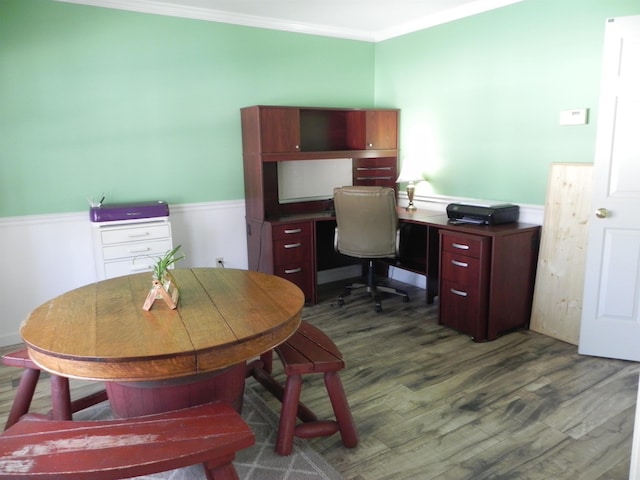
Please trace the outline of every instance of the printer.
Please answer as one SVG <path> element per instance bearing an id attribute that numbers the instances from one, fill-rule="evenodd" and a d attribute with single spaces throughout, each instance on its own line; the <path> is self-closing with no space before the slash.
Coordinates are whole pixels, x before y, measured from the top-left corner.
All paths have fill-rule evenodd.
<path id="1" fill-rule="evenodd" d="M 150 202 L 126 203 L 118 203 L 106 204 L 100 203 L 90 208 L 90 218 L 91 222 L 107 222 L 146 219 L 153 219 L 169 216 L 169 207 L 167 203 L 163 201 L 148 201 Z"/>
<path id="2" fill-rule="evenodd" d="M 518 222 L 519 212 L 519 206 L 510 204 L 486 205 L 478 205 L 455 203 L 450 203 L 446 209 L 449 220 L 453 223 L 467 223 L 489 225 L 496 225 L 514 222 Z"/>

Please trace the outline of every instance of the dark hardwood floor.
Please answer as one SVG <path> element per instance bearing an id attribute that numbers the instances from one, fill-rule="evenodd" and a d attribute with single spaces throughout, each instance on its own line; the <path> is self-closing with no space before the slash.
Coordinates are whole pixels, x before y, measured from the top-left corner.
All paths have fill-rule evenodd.
<path id="1" fill-rule="evenodd" d="M 413 300 L 404 304 L 400 298 L 383 297 L 383 313 L 376 313 L 368 296 L 354 293 L 342 308 L 336 305 L 337 285 L 322 286 L 319 305 L 305 308 L 304 319 L 324 330 L 343 351 L 348 365 L 341 375 L 360 436 L 360 445 L 354 449 L 342 448 L 339 436 L 310 440 L 316 449 L 349 480 L 421 479 L 627 480 L 640 364 L 578 355 L 575 346 L 529 331 L 513 332 L 492 342 L 478 343 L 437 323 L 437 306 L 426 306 L 423 291 L 406 285 Z M 321 376 L 306 377 L 301 398 L 322 417 L 331 413 Z M 0 419 L 4 424 L 21 370 L 0 366 Z M 40 381 L 33 408 L 43 412 L 49 409 L 48 382 Z M 100 385 L 72 380 L 73 396 L 100 389 Z M 277 410 L 280 405 L 250 378 L 248 388 L 255 388 Z M 280 377 L 279 362 L 275 362 L 275 370 Z"/>

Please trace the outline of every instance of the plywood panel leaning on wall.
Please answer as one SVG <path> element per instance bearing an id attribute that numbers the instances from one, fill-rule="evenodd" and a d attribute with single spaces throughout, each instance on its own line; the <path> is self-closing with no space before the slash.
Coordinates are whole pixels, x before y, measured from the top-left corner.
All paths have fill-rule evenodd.
<path id="1" fill-rule="evenodd" d="M 592 164 L 574 163 L 555 163 L 551 165 L 547 194 L 531 320 L 530 325 L 531 330 L 577 345 L 579 337 L 587 241 L 587 227 L 591 202 Z"/>

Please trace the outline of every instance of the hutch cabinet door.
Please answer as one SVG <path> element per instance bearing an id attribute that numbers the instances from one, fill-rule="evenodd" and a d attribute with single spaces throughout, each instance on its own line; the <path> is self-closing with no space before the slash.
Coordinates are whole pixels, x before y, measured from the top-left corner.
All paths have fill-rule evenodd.
<path id="1" fill-rule="evenodd" d="M 366 149 L 397 149 L 397 134 L 398 112 L 394 110 L 368 110 L 366 113 Z"/>
<path id="2" fill-rule="evenodd" d="M 262 153 L 287 153 L 300 151 L 300 124 L 299 109 L 295 108 L 267 107 L 260 107 L 260 127 L 261 147 Z"/>

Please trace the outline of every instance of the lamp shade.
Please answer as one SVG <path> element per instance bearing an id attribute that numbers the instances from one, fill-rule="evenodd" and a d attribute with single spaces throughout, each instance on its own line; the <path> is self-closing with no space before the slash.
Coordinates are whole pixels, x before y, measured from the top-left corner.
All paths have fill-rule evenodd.
<path id="1" fill-rule="evenodd" d="M 402 166 L 401 171 L 395 183 L 400 183 L 413 182 L 423 180 L 423 175 L 421 169 L 417 163 L 409 159 L 405 159 Z"/>

